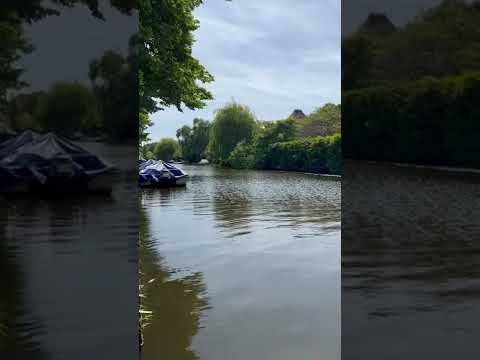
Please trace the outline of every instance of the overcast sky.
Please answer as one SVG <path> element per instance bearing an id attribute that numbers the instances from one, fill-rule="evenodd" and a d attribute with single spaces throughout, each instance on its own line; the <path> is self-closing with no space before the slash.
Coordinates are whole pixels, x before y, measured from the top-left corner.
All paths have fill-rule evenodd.
<path id="1" fill-rule="evenodd" d="M 341 55 L 340 45 L 341 33 L 341 0 L 265 0 L 215 1 L 207 0 L 194 12 L 200 23 L 200 28 L 195 34 L 196 42 L 192 53 L 209 71 L 215 78 L 215 82 L 208 86 L 215 98 L 202 110 L 179 112 L 173 108 L 152 115 L 155 125 L 150 129 L 152 141 L 164 137 L 175 137 L 176 129 L 185 124 L 191 124 L 195 116 L 212 120 L 214 111 L 232 99 L 238 102 L 249 106 L 260 120 L 273 120 L 285 118 L 296 108 L 301 108 L 306 114 L 328 102 L 340 103 Z"/>
<path id="2" fill-rule="evenodd" d="M 35 51 L 19 60 L 21 67 L 25 69 L 22 79 L 26 81 L 32 86 L 25 91 L 48 89 L 54 81 L 78 81 L 89 84 L 88 77 L 89 64 L 91 60 L 101 57 L 106 50 L 115 50 L 126 53 L 130 36 L 138 31 L 138 17 L 136 13 L 131 16 L 126 16 L 110 6 L 108 0 L 100 0 L 101 9 L 107 19 L 103 21 L 93 17 L 88 9 L 84 6 L 77 6 L 73 8 L 59 7 L 62 15 L 48 17 L 25 27 L 26 36 L 35 47 Z"/>

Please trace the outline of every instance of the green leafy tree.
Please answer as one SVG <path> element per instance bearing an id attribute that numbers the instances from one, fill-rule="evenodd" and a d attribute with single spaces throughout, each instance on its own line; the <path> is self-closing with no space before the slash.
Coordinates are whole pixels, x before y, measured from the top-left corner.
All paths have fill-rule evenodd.
<path id="1" fill-rule="evenodd" d="M 24 36 L 22 24 L 17 15 L 13 11 L 2 10 L 0 13 L 0 40 L 1 44 L 0 51 L 0 113 L 6 113 L 7 109 L 7 90 L 18 90 L 27 85 L 19 79 L 23 71 L 16 63 L 24 54 L 30 53 L 33 49 L 28 43 Z"/>
<path id="2" fill-rule="evenodd" d="M 210 130 L 210 138 L 208 148 L 210 154 L 213 161 L 221 163 L 227 160 L 236 145 L 242 142 L 250 142 L 254 135 L 257 125 L 255 117 L 248 107 L 238 104 L 233 102 L 216 111 L 215 117 Z"/>
<path id="3" fill-rule="evenodd" d="M 48 131 L 57 131 L 64 134 L 69 135 L 76 131 L 95 129 L 99 124 L 99 118 L 96 109 L 96 100 L 91 90 L 80 83 L 75 83 L 59 82 L 52 85 L 50 89 L 41 99 L 38 104 L 35 115 L 41 125 L 42 129 Z"/>
<path id="4" fill-rule="evenodd" d="M 383 31 L 374 26 L 370 26 L 371 30 L 366 32 L 364 24 L 358 31 L 342 40 L 342 90 L 348 90 L 380 85 L 418 80 L 428 76 L 441 77 L 458 75 L 465 71 L 480 71 L 480 32 L 477 27 L 480 17 L 480 6 L 478 1 L 444 0 L 438 5 L 420 13 L 402 28 Z M 389 20 L 380 14 L 370 15 L 368 19 L 384 17 L 383 23 L 388 29 Z"/>
<path id="5" fill-rule="evenodd" d="M 166 138 L 161 140 L 156 144 L 156 145 L 154 149 L 154 155 L 156 159 L 160 159 L 165 161 L 169 161 L 173 159 L 175 154 L 178 153 L 178 144 L 176 140 L 174 139 Z"/>
<path id="6" fill-rule="evenodd" d="M 319 108 L 318 108 L 299 124 L 299 137 L 327 136 L 342 132 L 341 131 L 341 105 L 329 103 Z"/>
<path id="7" fill-rule="evenodd" d="M 57 17 L 61 13 L 58 7 L 53 7 L 56 5 L 71 7 L 78 5 L 83 5 L 89 8 L 93 16 L 103 20 L 105 19 L 99 8 L 99 4 L 102 0 L 36 0 L 22 1 L 6 0 L 2 6 L 3 10 L 17 14 L 18 18 L 25 22 L 30 23 L 40 20 L 48 16 L 57 15 Z M 110 0 L 110 4 L 123 13 L 127 14 L 131 14 L 134 9 L 138 8 L 138 0 Z"/>
<path id="8" fill-rule="evenodd" d="M 374 59 L 374 48 L 372 42 L 367 36 L 360 34 L 355 34 L 355 35 L 342 40 L 342 90 L 346 90 L 356 88 L 368 86 L 373 69 Z"/>
<path id="9" fill-rule="evenodd" d="M 286 142 L 294 139 L 296 135 L 296 125 L 295 120 L 290 118 L 290 119 L 266 123 L 264 123 L 258 130 L 253 140 L 253 147 L 252 149 L 254 161 L 254 167 L 261 169 L 268 167 L 268 155 L 271 145 L 278 142 Z M 243 150 L 250 151 L 248 147 L 242 146 Z"/>
<path id="10" fill-rule="evenodd" d="M 192 55 L 192 48 L 194 41 L 193 32 L 199 27 L 199 23 L 193 15 L 193 10 L 201 4 L 202 0 L 140 0 L 140 22 L 139 41 L 140 45 L 139 54 L 139 62 L 144 84 L 143 95 L 140 100 L 140 110 L 149 113 L 174 105 L 180 112 L 183 105 L 191 109 L 202 108 L 205 104 L 205 100 L 209 100 L 213 95 L 199 84 L 211 82 L 213 78 L 201 64 Z"/>
<path id="11" fill-rule="evenodd" d="M 234 168 L 239 169 L 259 168 L 259 162 L 256 157 L 257 153 L 256 148 L 253 144 L 249 144 L 242 142 L 237 144 L 233 150 L 230 154 L 227 161 L 228 165 Z"/>
<path id="12" fill-rule="evenodd" d="M 189 162 L 197 162 L 205 157 L 205 153 L 209 140 L 210 123 L 208 121 L 197 118 L 193 122 L 193 127 L 185 126 L 177 130 L 177 137 L 183 159 Z"/>
<path id="13" fill-rule="evenodd" d="M 147 129 L 152 125 L 152 121 L 150 120 L 148 112 L 144 110 L 140 109 L 139 114 L 139 127 L 138 131 L 139 137 L 139 145 L 142 149 L 142 145 L 149 141 L 149 135 Z M 143 98 L 144 92 L 144 85 L 143 72 L 138 68 L 139 76 L 139 84 L 138 82 L 139 90 L 139 99 Z"/>
<path id="14" fill-rule="evenodd" d="M 103 127 L 112 138 L 118 140 L 135 137 L 136 139 L 138 126 L 136 120 L 138 112 L 137 102 L 132 101 L 130 93 L 132 89 L 135 89 L 138 83 L 136 62 L 135 55 L 135 38 L 132 38 L 130 46 L 130 54 L 126 57 L 114 51 L 107 51 L 101 58 L 90 63 L 89 76 L 99 105 Z M 145 122 L 145 114 L 140 113 L 139 120 Z"/>
<path id="15" fill-rule="evenodd" d="M 24 93 L 16 95 L 9 100 L 7 110 L 7 117 L 10 121 L 11 126 L 14 130 L 19 131 L 26 129 L 40 130 L 40 124 L 34 119 L 37 108 L 41 100 L 45 95 L 45 91 L 36 91 L 38 92 Z"/>
<path id="16" fill-rule="evenodd" d="M 205 101 L 213 98 L 211 93 L 203 85 L 213 81 L 213 77 L 192 55 L 192 48 L 194 41 L 193 32 L 198 29 L 199 25 L 193 14 L 194 9 L 202 4 L 202 0 L 139 0 L 140 10 L 139 49 L 138 53 L 139 63 L 140 88 L 139 95 L 140 101 L 139 105 L 140 111 L 139 133 L 141 141 L 148 141 L 148 127 L 152 125 L 147 115 L 174 105 L 180 112 L 184 106 L 191 109 L 198 109 L 205 106 Z"/>

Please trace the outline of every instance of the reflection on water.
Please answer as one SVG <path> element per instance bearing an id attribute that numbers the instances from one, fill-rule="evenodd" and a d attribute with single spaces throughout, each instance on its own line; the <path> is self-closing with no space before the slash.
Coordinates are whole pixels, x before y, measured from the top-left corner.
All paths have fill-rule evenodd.
<path id="1" fill-rule="evenodd" d="M 423 359 L 427 358 L 448 359 L 460 354 L 462 359 L 477 359 L 479 352 L 471 353 L 467 350 L 476 344 L 480 327 L 477 320 L 480 314 L 480 177 L 475 175 L 444 173 L 437 171 L 348 163 L 344 165 L 342 210 L 342 356 L 346 359 Z M 391 344 L 397 344 L 398 348 L 392 353 Z M 389 349 L 381 345 L 389 343 Z"/>
<path id="2" fill-rule="evenodd" d="M 144 277 L 144 284 L 151 278 L 157 279 L 147 286 L 145 302 L 147 308 L 154 311 L 154 316 L 145 332 L 144 360 L 157 359 L 204 359 L 208 360 L 263 359 L 287 360 L 294 359 L 340 359 L 340 222 L 340 180 L 296 173 L 239 171 L 202 166 L 184 166 L 191 178 L 185 189 L 153 189 L 142 191 L 143 206 L 148 222 L 148 231 L 140 255 L 141 265 L 150 269 Z"/>
<path id="3" fill-rule="evenodd" d="M 161 354 L 161 358 L 184 360 L 197 358 L 193 351 L 189 349 L 192 338 L 197 332 L 200 326 L 200 317 L 203 310 L 207 309 L 208 302 L 205 296 L 205 287 L 202 274 L 198 272 L 185 277 L 175 277 L 175 271 L 167 269 L 162 259 L 155 250 L 153 242 L 149 235 L 149 220 L 145 214 L 145 210 L 141 208 L 140 251 L 139 255 L 141 259 L 140 269 L 141 273 L 140 280 L 142 287 L 142 297 L 141 301 L 144 309 L 151 312 L 143 331 L 143 336 L 149 339 L 148 345 L 142 349 L 144 358 L 155 358 L 156 354 Z"/>
<path id="4" fill-rule="evenodd" d="M 26 310 L 22 293 L 24 281 L 23 274 L 18 267 L 17 249 L 13 246 L 8 245 L 5 241 L 0 241 L 0 273 L 2 277 L 0 288 L 0 354 L 9 354 L 11 358 L 20 359 L 26 358 L 37 359 L 46 359 L 46 354 L 40 343 L 36 342 L 37 335 L 43 331 L 42 323 L 38 319 L 35 321 L 28 320 L 29 316 Z M 6 238 L 6 226 L 2 223 L 0 226 L 0 239 Z M 6 208 L 0 208 L 0 215 L 2 219 L 6 217 Z"/>
<path id="5" fill-rule="evenodd" d="M 137 264 L 138 204 L 136 196 L 136 178 L 135 173 L 136 157 L 136 148 L 90 144 L 91 149 L 119 167 L 122 171 L 115 183 L 112 196 L 82 196 L 51 199 L 10 197 L 0 200 L 0 208 L 3 212 L 0 218 L 0 260 L 2 287 L 0 294 L 0 321 L 5 322 L 6 336 L 0 336 L 0 358 L 17 359 L 93 359 L 131 359 L 137 356 Z"/>

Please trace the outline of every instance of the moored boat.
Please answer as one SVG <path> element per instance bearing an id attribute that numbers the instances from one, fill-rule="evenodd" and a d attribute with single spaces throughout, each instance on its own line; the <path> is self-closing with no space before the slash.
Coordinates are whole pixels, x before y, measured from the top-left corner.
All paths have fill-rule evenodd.
<path id="1" fill-rule="evenodd" d="M 188 174 L 170 163 L 160 160 L 157 161 L 153 160 L 140 160 L 139 165 L 139 187 L 165 187 L 186 186 Z"/>
<path id="2" fill-rule="evenodd" d="M 59 193 L 76 193 L 80 192 L 99 193 L 109 193 L 112 189 L 112 183 L 116 173 L 115 168 L 79 146 L 68 140 L 52 133 L 40 134 L 31 131 L 27 131 L 5 142 L 0 145 L 0 193 L 15 193 L 36 192 Z"/>

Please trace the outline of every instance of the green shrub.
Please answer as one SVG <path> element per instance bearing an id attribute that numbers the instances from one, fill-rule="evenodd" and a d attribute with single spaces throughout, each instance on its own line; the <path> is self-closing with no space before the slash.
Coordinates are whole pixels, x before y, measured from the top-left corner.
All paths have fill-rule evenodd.
<path id="1" fill-rule="evenodd" d="M 345 157 L 354 159 L 408 162 L 476 167 L 480 167 L 480 143 L 477 138 L 480 130 L 480 73 L 474 73 L 461 76 L 441 79 L 428 78 L 403 85 L 375 87 L 347 92 L 343 96 L 343 134 L 345 138 L 343 148 Z"/>
<path id="2" fill-rule="evenodd" d="M 226 160 L 226 165 L 238 169 L 246 169 L 255 167 L 255 161 L 254 146 L 251 144 L 239 143 L 234 149 L 231 153 L 227 161 Z"/>
<path id="3" fill-rule="evenodd" d="M 179 145 L 178 144 L 176 140 L 168 138 L 164 138 L 159 141 L 155 146 L 153 153 L 154 157 L 161 160 L 168 161 L 172 160 L 176 154 L 178 154 Z"/>
<path id="4" fill-rule="evenodd" d="M 326 137 L 317 137 L 276 143 L 271 146 L 268 155 L 268 168 L 279 170 L 300 171 L 329 174 L 341 174 L 341 135 L 337 134 Z"/>
<path id="5" fill-rule="evenodd" d="M 94 129 L 100 125 L 100 121 L 98 113 L 96 100 L 91 90 L 87 87 L 77 82 L 70 83 L 66 82 L 58 82 L 53 84 L 48 92 L 43 96 L 39 100 L 35 111 L 35 115 L 41 125 L 42 129 L 46 131 L 56 131 L 62 134 L 70 135 L 76 131 L 87 131 Z"/>

